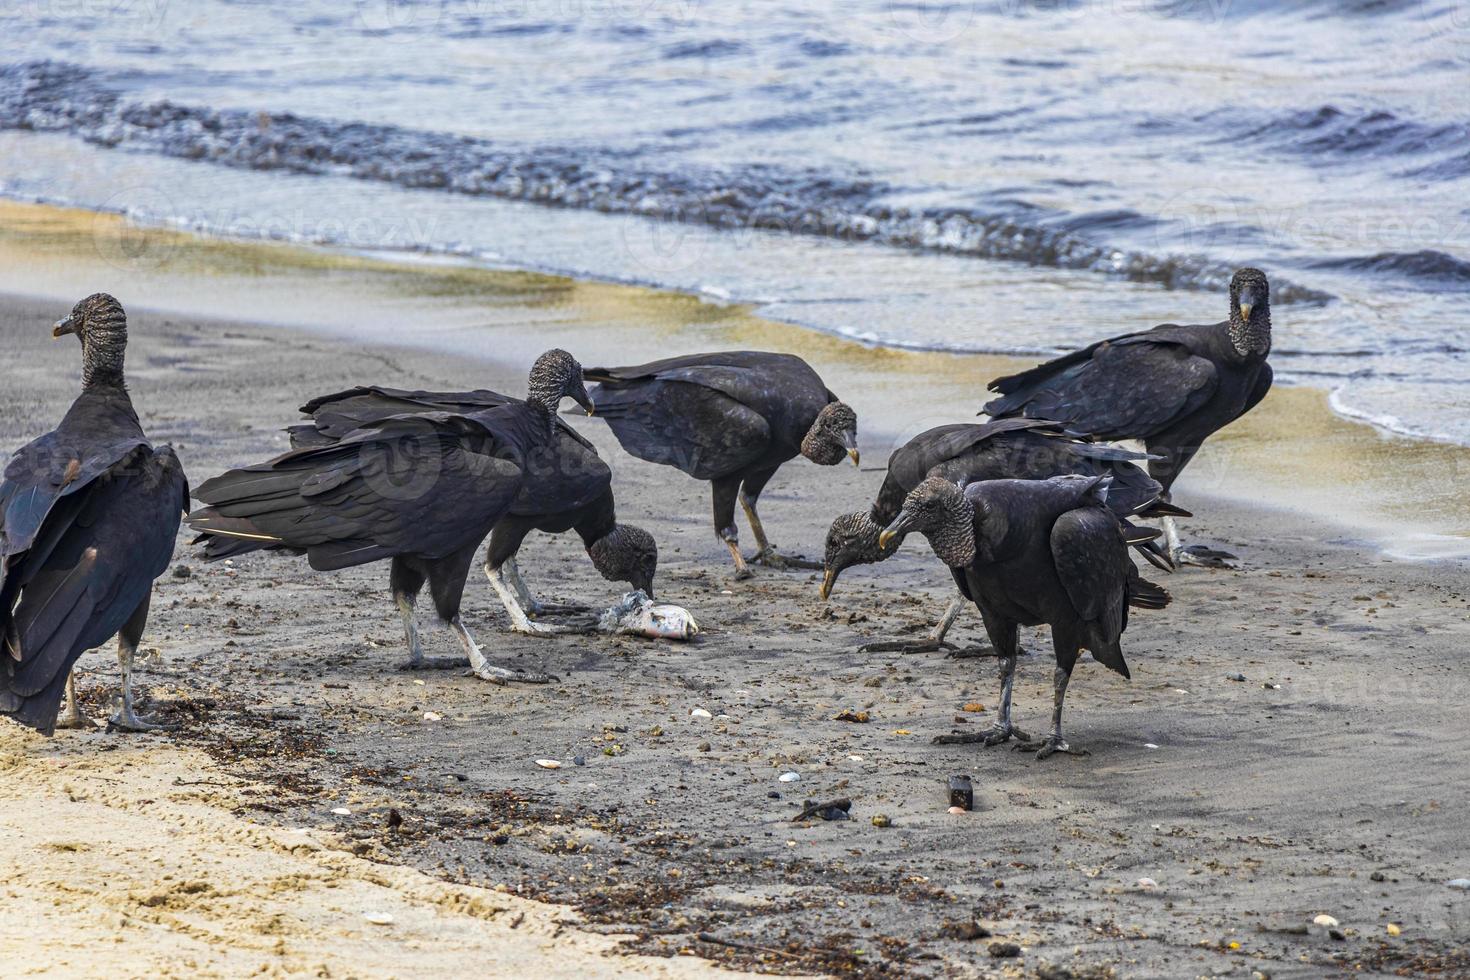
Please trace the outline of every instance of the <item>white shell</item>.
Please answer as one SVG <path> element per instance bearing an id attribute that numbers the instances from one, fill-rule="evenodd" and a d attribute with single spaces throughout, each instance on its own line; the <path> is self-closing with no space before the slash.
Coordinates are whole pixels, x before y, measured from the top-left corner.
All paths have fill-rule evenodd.
<path id="1" fill-rule="evenodd" d="M 1325 914 L 1319 914 L 1313 920 L 1313 924 L 1328 928 L 1334 928 L 1338 927 L 1340 923 L 1335 917 Z"/>
<path id="2" fill-rule="evenodd" d="M 536 759 L 535 764 L 541 768 L 554 770 L 561 768 L 562 764 L 560 761 L 551 759 Z"/>
<path id="3" fill-rule="evenodd" d="M 372 911 L 364 913 L 363 918 L 368 922 L 375 925 L 389 925 L 393 923 L 394 919 L 393 915 L 387 912 L 379 911 Z"/>

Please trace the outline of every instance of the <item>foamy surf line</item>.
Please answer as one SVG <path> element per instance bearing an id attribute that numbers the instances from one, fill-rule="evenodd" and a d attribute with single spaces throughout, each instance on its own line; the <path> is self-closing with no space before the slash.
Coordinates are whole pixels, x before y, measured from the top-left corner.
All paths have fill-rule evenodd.
<path id="1" fill-rule="evenodd" d="M 963 357 L 1004 357 L 1027 361 L 1051 358 L 1066 352 L 1067 348 L 1043 345 L 1000 345 L 934 342 L 894 336 L 878 331 L 829 324 L 802 318 L 797 312 L 802 305 L 767 296 L 745 296 L 727 289 L 708 286 L 679 288 L 644 279 L 595 274 L 582 269 L 528 262 L 478 249 L 419 245 L 394 249 L 300 234 L 243 234 L 238 228 L 217 226 L 196 217 L 156 214 L 132 208 L 108 208 L 59 196 L 6 194 L 0 183 L 0 199 L 118 216 L 138 227 L 194 235 L 213 241 L 294 246 L 413 267 L 453 267 L 489 271 L 533 272 L 589 282 L 644 288 L 693 297 L 710 304 L 743 306 L 765 319 L 871 348 Z M 1341 374 L 1278 367 L 1276 384 L 1323 390 L 1332 413 L 1343 419 L 1368 426 L 1385 435 L 1458 446 L 1470 443 L 1449 433 L 1420 430 L 1393 414 L 1382 414 L 1354 405 L 1346 394 Z M 1289 361 L 1310 358 L 1321 353 L 1309 350 L 1282 351 Z M 976 408 L 984 401 L 983 378 L 976 378 Z"/>

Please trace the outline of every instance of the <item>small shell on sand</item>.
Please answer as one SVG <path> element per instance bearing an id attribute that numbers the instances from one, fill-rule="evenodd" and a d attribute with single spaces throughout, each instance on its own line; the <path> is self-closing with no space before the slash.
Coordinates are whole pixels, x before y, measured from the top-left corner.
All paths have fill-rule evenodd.
<path id="1" fill-rule="evenodd" d="M 541 768 L 554 770 L 561 768 L 562 764 L 560 761 L 551 759 L 536 759 L 535 764 Z"/>
<path id="2" fill-rule="evenodd" d="M 1338 927 L 1340 923 L 1335 917 L 1325 914 L 1319 914 L 1313 920 L 1313 924 L 1328 928 L 1333 928 Z"/>
<path id="3" fill-rule="evenodd" d="M 394 922 L 394 918 L 392 914 L 381 911 L 371 911 L 364 913 L 363 918 L 369 923 L 376 925 L 390 925 Z"/>
<path id="4" fill-rule="evenodd" d="M 952 806 L 948 808 L 948 813 L 958 815 L 968 812 L 963 807 L 957 806 Z"/>

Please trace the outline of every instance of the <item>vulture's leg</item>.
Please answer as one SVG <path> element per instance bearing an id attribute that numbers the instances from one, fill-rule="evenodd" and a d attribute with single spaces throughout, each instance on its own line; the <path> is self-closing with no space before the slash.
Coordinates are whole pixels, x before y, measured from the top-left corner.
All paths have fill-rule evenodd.
<path id="1" fill-rule="evenodd" d="M 1054 672 L 1054 704 L 1051 730 L 1037 752 L 1037 759 L 1045 759 L 1056 753 L 1084 756 L 1090 754 L 1085 750 L 1073 749 L 1064 738 L 1062 732 L 1062 714 L 1064 701 L 1071 674 L 1076 662 L 1080 645 L 1064 631 L 1053 628 L 1053 640 L 1057 662 Z M 1018 745 L 1017 749 L 1031 749 L 1032 745 Z"/>
<path id="2" fill-rule="evenodd" d="M 740 477 L 720 477 L 711 482 L 714 523 L 718 536 L 730 552 L 736 568 L 736 579 L 741 580 L 749 578 L 752 574 L 740 551 L 738 541 L 738 531 L 735 524 L 734 513 L 735 502 L 739 492 Z"/>
<path id="3" fill-rule="evenodd" d="M 390 566 L 390 585 L 395 605 L 398 609 L 403 623 L 409 655 L 408 661 L 400 665 L 400 670 L 445 669 L 464 667 L 466 662 L 462 658 L 446 657 L 424 658 L 416 614 L 416 600 L 425 580 L 424 572 L 407 558 L 399 556 L 393 559 Z"/>
<path id="4" fill-rule="evenodd" d="M 109 720 L 109 727 L 125 731 L 144 732 L 166 727 L 153 721 L 144 719 L 135 714 L 132 687 L 132 667 L 137 645 L 147 621 L 150 597 L 146 596 L 118 633 L 118 658 L 122 674 L 119 706 Z"/>
<path id="5" fill-rule="evenodd" d="M 492 664 L 485 657 L 463 624 L 459 616 L 455 615 L 449 624 L 461 641 L 468 656 L 471 674 L 483 680 L 502 685 L 510 681 L 526 683 L 549 683 L 556 679 L 552 675 L 536 672 L 525 672 Z"/>
<path id="6" fill-rule="evenodd" d="M 752 530 L 758 550 L 751 560 L 764 566 L 785 570 L 796 568 L 818 570 L 823 568 L 822 563 L 795 556 L 781 555 L 767 537 L 757 510 L 757 503 L 760 494 L 777 469 L 771 468 L 746 478 L 740 491 L 739 500 Z"/>
<path id="7" fill-rule="evenodd" d="M 964 607 L 967 601 L 961 594 L 952 597 L 945 611 L 930 633 L 929 640 L 937 648 L 944 644 L 947 633 Z"/>
<path id="8" fill-rule="evenodd" d="M 460 605 L 469 570 L 473 563 L 477 545 L 472 545 L 447 557 L 426 563 L 429 588 L 438 615 L 449 626 L 461 643 L 468 658 L 470 673 L 484 680 L 499 684 L 514 681 L 530 683 L 545 683 L 553 679 L 548 674 L 524 672 L 491 664 L 481 651 L 462 621 L 460 614 Z M 495 575 L 491 580 L 502 592 L 502 598 L 515 602 L 508 589 Z"/>
<path id="9" fill-rule="evenodd" d="M 1012 725 L 1011 714 L 1014 677 L 1020 651 L 1018 639 L 1018 625 L 1013 622 L 993 615 L 981 607 L 982 618 L 991 641 L 1000 657 L 999 665 L 1001 688 L 997 720 L 986 735 L 985 742 L 987 746 L 999 745 L 1013 737 L 1028 742 L 1030 737 Z"/>
<path id="10" fill-rule="evenodd" d="M 535 598 L 520 573 L 517 558 L 513 555 L 502 568 L 502 574 L 518 595 L 523 606 L 529 614 L 537 616 L 570 613 L 581 613 L 590 611 L 591 607 L 586 605 L 543 602 Z"/>
<path id="11" fill-rule="evenodd" d="M 90 720 L 80 709 L 75 689 L 75 674 L 74 669 L 68 675 L 66 685 L 65 706 L 56 723 L 56 729 L 63 729 L 88 730 L 96 727 L 95 723 Z"/>
<path id="12" fill-rule="evenodd" d="M 1176 523 L 1174 518 L 1166 516 L 1159 518 L 1170 560 L 1177 566 L 1185 564 L 1214 568 L 1234 568 L 1235 555 L 1201 545 L 1183 546 L 1180 540 Z M 1163 499 L 1167 502 L 1172 502 L 1171 487 L 1174 480 L 1197 452 L 1197 446 L 1194 450 L 1155 445 L 1146 445 L 1147 451 L 1162 458 L 1148 461 L 1149 475 L 1166 487 Z"/>
<path id="13" fill-rule="evenodd" d="M 858 652 L 882 652 L 923 653 L 954 649 L 954 645 L 946 642 L 945 636 L 967 601 L 962 595 L 956 595 L 951 600 L 944 613 L 927 638 L 922 640 L 882 641 L 865 644 L 858 648 Z"/>
<path id="14" fill-rule="evenodd" d="M 510 620 L 510 627 L 513 632 L 536 637 L 546 637 L 561 634 L 592 632 L 592 627 L 555 626 L 532 622 L 522 607 L 513 587 L 509 582 L 504 566 L 497 568 L 488 562 L 483 567 L 493 589 L 502 603 Z"/>
<path id="15" fill-rule="evenodd" d="M 512 631 L 531 636 L 549 636 L 559 633 L 579 631 L 532 622 L 523 603 L 532 604 L 535 600 L 530 596 L 523 583 L 517 588 L 519 577 L 514 565 L 514 559 L 521 543 L 531 529 L 530 524 L 507 518 L 496 525 L 486 555 L 484 571 L 492 587 L 507 613 Z"/>

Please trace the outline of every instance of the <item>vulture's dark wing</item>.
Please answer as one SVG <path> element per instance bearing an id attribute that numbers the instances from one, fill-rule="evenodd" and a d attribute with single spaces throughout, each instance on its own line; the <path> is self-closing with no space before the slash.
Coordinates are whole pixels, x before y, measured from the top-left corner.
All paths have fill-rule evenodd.
<path id="1" fill-rule="evenodd" d="M 6 559 L 29 548 L 51 510 L 62 498 L 85 489 L 96 479 L 148 443 L 141 432 L 122 435 L 92 444 L 81 434 L 58 429 L 22 447 L 8 463 L 0 489 L 0 555 Z M 0 578 L 6 573 L 0 568 Z"/>
<path id="2" fill-rule="evenodd" d="M 0 669 L 0 712 L 11 713 L 18 721 L 49 734 L 53 728 L 68 672 L 83 652 L 104 643 L 119 630 L 148 595 L 154 580 L 167 568 L 174 549 L 180 518 L 188 504 L 189 490 L 183 470 L 171 449 L 142 446 L 56 503 L 26 551 L 11 557 L 6 593 L 3 665 Z"/>
<path id="3" fill-rule="evenodd" d="M 988 402 L 982 411 L 994 417 L 1021 416 L 1059 420 L 1075 433 L 1106 439 L 1146 439 L 1193 412 L 1210 397 L 1218 383 L 1217 369 L 1209 359 L 1195 354 L 1177 333 L 1152 331 L 1104 341 L 1023 372 L 993 381 L 989 387 L 1003 396 Z"/>
<path id="4" fill-rule="evenodd" d="M 311 417 L 311 422 L 288 427 L 293 449 L 321 446 L 339 440 L 354 430 L 393 416 L 434 412 L 468 414 L 506 405 L 520 400 L 488 389 L 456 392 L 442 392 L 398 389 L 380 386 L 359 386 L 354 388 L 318 397 L 301 406 L 300 412 Z M 592 451 L 593 445 L 562 419 L 557 419 L 558 431 Z"/>
<path id="5" fill-rule="evenodd" d="M 1094 632 L 1110 642 L 1098 642 L 1092 651 L 1095 658 L 1128 678 L 1129 671 L 1115 642 L 1124 629 L 1126 612 L 1125 592 L 1129 571 L 1134 568 L 1124 549 L 1118 520 L 1103 507 L 1089 506 L 1067 511 L 1057 519 L 1050 532 L 1050 547 L 1057 574 L 1079 618 L 1096 626 Z"/>
<path id="6" fill-rule="evenodd" d="M 200 532 L 209 558 L 260 548 L 282 548 L 306 553 L 313 568 L 325 570 L 360 564 L 403 553 L 437 559 L 479 540 L 506 511 L 524 482 L 520 452 L 487 420 L 494 412 L 483 415 L 423 414 L 383 419 L 330 446 L 293 451 L 266 463 L 234 470 L 205 482 L 194 496 L 207 505 L 188 516 L 189 526 Z"/>
<path id="7" fill-rule="evenodd" d="M 762 414 L 716 387 L 677 380 L 656 379 L 618 387 L 600 386 L 592 395 L 598 415 L 607 421 L 624 449 L 643 460 L 675 466 L 697 479 L 712 479 L 735 472 L 765 457 L 773 440 L 771 426 Z"/>

